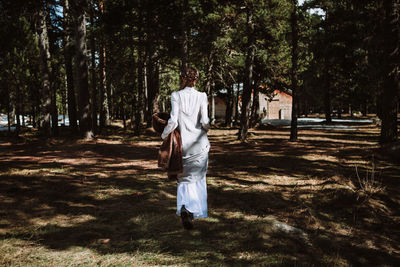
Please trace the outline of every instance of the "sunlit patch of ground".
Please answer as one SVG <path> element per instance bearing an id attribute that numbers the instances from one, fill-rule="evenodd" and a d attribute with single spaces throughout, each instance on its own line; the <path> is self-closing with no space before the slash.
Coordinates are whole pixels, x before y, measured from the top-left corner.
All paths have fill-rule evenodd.
<path id="1" fill-rule="evenodd" d="M 400 203 L 399 184 L 400 164 L 388 155 L 377 143 L 379 131 L 376 127 L 362 125 L 355 132 L 299 130 L 299 142 L 289 142 L 289 129 L 251 130 L 247 144 L 237 141 L 237 129 L 212 129 L 209 133 L 211 146 L 208 176 L 209 218 L 197 220 L 193 231 L 184 231 L 176 214 L 176 183 L 167 180 L 165 172 L 157 168 L 157 149 L 161 142 L 159 136 L 149 130 L 142 136 L 133 136 L 129 131 L 111 130 L 94 141 L 54 138 L 44 141 L 29 132 L 20 140 L 8 139 L 0 144 L 0 265 L 70 266 L 191 265 L 260 265 L 291 266 L 295 265 L 316 266 L 398 266 L 400 262 Z"/>

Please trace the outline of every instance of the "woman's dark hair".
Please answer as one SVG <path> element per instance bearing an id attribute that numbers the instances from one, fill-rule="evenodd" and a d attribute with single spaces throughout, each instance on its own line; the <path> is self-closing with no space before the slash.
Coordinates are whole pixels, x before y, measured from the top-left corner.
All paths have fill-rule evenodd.
<path id="1" fill-rule="evenodd" d="M 183 78 L 182 86 L 181 86 L 182 88 L 189 87 L 193 87 L 195 83 L 198 79 L 199 77 L 199 73 L 197 69 L 193 67 L 187 67 L 182 71 L 181 76 L 181 78 Z"/>

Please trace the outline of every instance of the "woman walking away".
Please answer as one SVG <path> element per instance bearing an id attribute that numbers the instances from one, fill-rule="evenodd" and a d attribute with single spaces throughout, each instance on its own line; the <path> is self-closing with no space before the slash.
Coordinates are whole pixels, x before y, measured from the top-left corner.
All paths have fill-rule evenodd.
<path id="1" fill-rule="evenodd" d="M 208 164 L 208 153 L 210 148 L 210 144 L 207 136 L 207 132 L 209 128 L 208 107 L 208 102 L 206 93 L 199 92 L 194 88 L 199 76 L 198 70 L 192 67 L 188 67 L 183 72 L 181 76 L 181 86 L 179 91 L 172 93 L 171 98 L 172 109 L 168 123 L 161 136 L 164 140 L 174 129 L 178 128 L 181 134 L 182 144 L 183 173 L 178 175 L 177 196 L 177 214 L 181 216 L 183 227 L 188 230 L 193 228 L 193 219 L 207 217 L 207 198 L 206 175 Z"/>

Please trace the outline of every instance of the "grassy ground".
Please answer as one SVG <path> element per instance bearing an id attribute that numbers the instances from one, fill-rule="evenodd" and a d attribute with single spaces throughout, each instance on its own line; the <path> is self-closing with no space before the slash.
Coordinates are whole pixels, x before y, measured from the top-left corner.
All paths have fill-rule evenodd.
<path id="1" fill-rule="evenodd" d="M 165 173 L 158 169 L 156 160 L 160 138 L 149 132 L 139 138 L 115 129 L 93 141 L 86 141 L 60 138 L 43 141 L 28 132 L 19 140 L 1 137 L 0 142 L 0 266 L 97 266 L 168 265 L 244 265 L 295 266 L 400 266 L 400 180 L 399 151 L 392 147 L 380 148 L 377 143 L 379 129 L 365 124 L 353 132 L 303 130 L 299 131 L 300 141 L 296 143 L 288 142 L 289 129 L 252 130 L 248 144 L 237 143 L 235 134 L 238 130 L 216 129 L 209 132 L 212 145 L 208 176 L 209 218 L 196 221 L 194 231 L 184 231 L 176 214 L 176 184 L 166 180 Z M 370 179 L 372 172 L 376 179 Z"/>

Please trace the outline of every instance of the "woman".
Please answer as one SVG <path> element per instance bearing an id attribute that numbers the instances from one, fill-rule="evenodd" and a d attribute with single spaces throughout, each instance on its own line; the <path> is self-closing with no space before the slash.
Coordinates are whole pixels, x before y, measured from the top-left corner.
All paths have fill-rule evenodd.
<path id="1" fill-rule="evenodd" d="M 183 173 L 178 175 L 177 196 L 177 214 L 181 216 L 182 222 L 185 229 L 189 229 L 193 228 L 192 219 L 207 217 L 207 198 L 206 175 L 208 164 L 208 154 L 210 147 L 207 135 L 209 127 L 209 121 L 207 109 L 208 105 L 207 95 L 198 91 L 194 88 L 199 76 L 197 69 L 188 66 L 183 72 L 181 76 L 181 86 L 179 92 L 173 92 L 171 96 L 171 104 L 172 106 L 170 118 L 161 136 L 164 140 L 177 126 L 181 135 L 182 145 Z"/>

